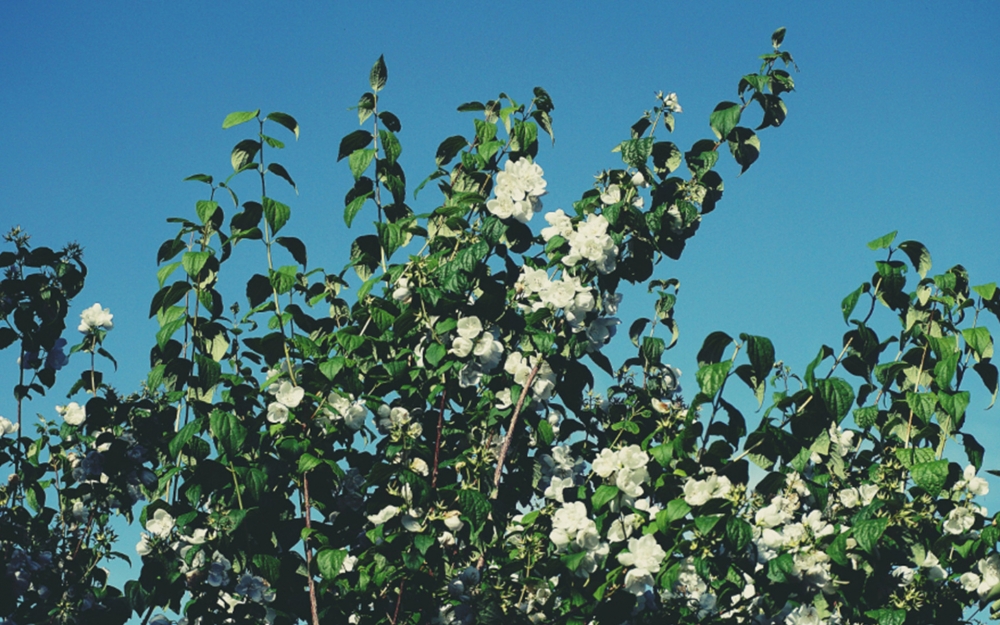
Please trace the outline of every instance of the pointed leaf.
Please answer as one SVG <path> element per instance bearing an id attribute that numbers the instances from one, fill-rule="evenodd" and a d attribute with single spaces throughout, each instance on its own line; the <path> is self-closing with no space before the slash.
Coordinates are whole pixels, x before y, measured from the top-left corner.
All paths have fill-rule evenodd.
<path id="1" fill-rule="evenodd" d="M 283 126 L 293 133 L 298 140 L 299 134 L 300 131 L 298 123 L 291 115 L 279 112 L 273 112 L 268 114 L 266 119 L 276 122 Z"/>
<path id="2" fill-rule="evenodd" d="M 241 124 L 256 118 L 260 111 L 258 110 L 252 111 L 243 111 L 230 113 L 223 121 L 222 128 L 225 129 Z"/>
<path id="3" fill-rule="evenodd" d="M 377 93 L 385 86 L 387 79 L 387 68 L 382 55 L 379 58 L 375 63 L 371 69 L 369 79 L 372 90 Z"/>

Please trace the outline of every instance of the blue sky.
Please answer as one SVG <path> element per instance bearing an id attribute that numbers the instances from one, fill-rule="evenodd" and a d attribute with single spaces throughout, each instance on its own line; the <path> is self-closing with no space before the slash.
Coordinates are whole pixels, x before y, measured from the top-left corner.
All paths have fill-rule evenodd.
<path id="1" fill-rule="evenodd" d="M 122 391 L 138 387 L 156 326 L 146 315 L 156 284 L 155 249 L 175 232 L 166 217 L 190 216 L 205 187 L 181 179 L 198 171 L 223 177 L 230 172 L 229 150 L 250 128 L 220 129 L 223 117 L 232 110 L 280 110 L 298 117 L 303 135 L 279 156 L 300 188 L 275 193 L 294 210 L 287 232 L 306 241 L 312 264 L 337 272 L 346 262 L 349 243 L 368 223 L 364 213 L 348 233 L 340 217 L 351 174 L 336 158 L 339 139 L 357 128 L 357 116 L 347 110 L 367 88 L 368 69 L 384 53 L 390 76 L 381 103 L 402 119 L 403 164 L 412 187 L 433 170 L 433 150 L 445 136 L 471 132 L 471 115 L 454 112 L 460 102 L 493 98 L 501 91 L 526 101 L 537 84 L 548 90 L 555 103 L 555 148 L 543 145 L 537 160 L 548 182 L 547 209 L 566 207 L 593 183 L 593 174 L 621 163 L 611 151 L 660 90 L 677 92 L 684 109 L 672 140 L 684 147 L 709 135 L 708 114 L 719 100 L 735 100 L 738 77 L 755 70 L 776 26 L 788 27 L 784 48 L 795 55 L 797 92 L 788 96 L 789 116 L 783 128 L 762 132 L 761 159 L 741 178 L 730 162 L 722 167 L 727 189 L 717 211 L 708 216 L 679 263 L 661 263 L 657 277 L 679 277 L 681 342 L 671 356 L 693 390 L 694 355 L 711 330 L 769 335 L 783 360 L 801 371 L 823 343 L 838 347 L 845 327 L 838 307 L 842 298 L 872 274 L 875 259 L 864 243 L 891 230 L 929 246 L 937 272 L 962 262 L 976 284 L 1000 279 L 999 152 L 1000 6 L 988 2 L 690 3 L 661 2 L 632 5 L 590 2 L 274 3 L 22 3 L 8 2 L 0 8 L 0 107 L 4 124 L 0 163 L 0 230 L 19 224 L 41 245 L 83 244 L 91 278 L 72 315 L 96 301 L 116 314 L 107 346 L 122 366 L 113 381 Z M 974 401 L 970 421 L 982 441 L 1000 443 L 983 401 Z M 37 400 L 29 410 L 51 415 L 60 395 Z M 0 414 L 13 415 L 13 399 L 3 392 Z M 432 188 L 413 206 L 433 209 Z M 237 261 L 261 267 L 260 253 Z M 648 314 L 647 309 L 625 308 L 625 317 Z M 3 362 L 0 372 L 9 381 L 13 363 Z"/>

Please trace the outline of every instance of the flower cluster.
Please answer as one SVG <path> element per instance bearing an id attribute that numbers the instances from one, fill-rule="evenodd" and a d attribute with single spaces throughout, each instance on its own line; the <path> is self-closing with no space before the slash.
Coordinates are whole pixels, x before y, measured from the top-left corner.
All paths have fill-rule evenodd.
<path id="1" fill-rule="evenodd" d="M 538 487 L 543 490 L 544 497 L 560 502 L 564 502 L 564 489 L 574 487 L 583 477 L 585 464 L 583 460 L 573 456 L 569 446 L 565 445 L 559 445 L 552 448 L 552 454 L 540 454 L 538 458 L 541 469 L 541 479 Z"/>
<path id="2" fill-rule="evenodd" d="M 637 445 L 631 445 L 617 451 L 604 448 L 592 464 L 593 471 L 601 477 L 612 480 L 618 489 L 628 497 L 636 498 L 641 497 L 644 491 L 642 486 L 650 479 L 646 466 L 650 457 Z"/>
<path id="3" fill-rule="evenodd" d="M 703 480 L 699 480 L 689 477 L 684 486 L 684 498 L 686 503 L 692 507 L 697 506 L 705 505 L 709 500 L 719 498 L 725 498 L 730 492 L 732 485 L 729 479 L 724 476 L 718 476 L 713 473 Z"/>
<path id="4" fill-rule="evenodd" d="M 481 321 L 477 316 L 461 317 L 457 322 L 457 336 L 453 339 L 449 352 L 460 358 L 466 358 L 471 354 L 475 356 L 478 361 L 467 363 L 459 373 L 459 385 L 466 388 L 478 385 L 484 373 L 489 373 L 498 366 L 504 350 L 503 345 L 497 338 L 497 330 L 485 331 Z"/>
<path id="5" fill-rule="evenodd" d="M 588 339 L 588 351 L 595 351 L 605 344 L 613 337 L 620 320 L 615 317 L 598 315 L 588 323 L 587 318 L 594 311 L 600 311 L 594 289 L 583 285 L 579 277 L 563 273 L 559 280 L 550 279 L 545 270 L 523 266 L 517 284 L 522 298 L 528 301 L 519 305 L 526 312 L 546 307 L 555 312 L 562 311 L 565 319 L 573 333 L 585 332 Z M 604 315 L 615 315 L 620 297 L 608 296 L 604 302 L 603 311 Z"/>
<path id="6" fill-rule="evenodd" d="M 85 408 L 81 406 L 76 402 L 71 402 L 64 406 L 56 406 L 56 411 L 63 419 L 68 424 L 74 426 L 79 426 L 86 422 L 86 413 Z"/>
<path id="7" fill-rule="evenodd" d="M 528 383 L 533 368 L 537 366 L 537 371 L 531 385 L 532 397 L 539 401 L 546 401 L 550 399 L 555 389 L 556 377 L 550 365 L 536 355 L 526 358 L 518 352 L 513 352 L 507 358 L 504 365 L 504 370 L 513 376 L 515 383 L 523 387 Z"/>
<path id="8" fill-rule="evenodd" d="M 298 407 L 304 397 L 305 391 L 301 386 L 293 386 L 291 382 L 285 380 L 280 382 L 275 381 L 268 386 L 267 391 L 274 396 L 275 401 L 268 404 L 267 421 L 274 424 L 282 424 L 288 421 L 289 410 Z M 280 371 L 271 370 L 267 372 L 268 380 L 280 375 Z"/>
<path id="9" fill-rule="evenodd" d="M 543 209 L 540 197 L 545 194 L 546 181 L 542 178 L 543 172 L 542 167 L 523 158 L 517 161 L 508 160 L 505 164 L 504 171 L 499 172 L 496 177 L 495 198 L 487 202 L 486 206 L 490 213 L 502 219 L 513 218 L 522 223 L 527 223 L 535 213 Z"/>
<path id="10" fill-rule="evenodd" d="M 327 398 L 327 408 L 324 412 L 329 419 L 336 421 L 343 421 L 348 428 L 355 431 L 362 428 L 367 417 L 368 411 L 364 403 L 360 400 L 355 400 L 353 395 L 348 394 L 346 397 L 334 392 L 330 392 Z"/>
<path id="11" fill-rule="evenodd" d="M 93 333 L 99 330 L 109 330 L 113 328 L 113 324 L 112 320 L 113 316 L 108 308 L 101 308 L 100 303 L 95 303 L 91 307 L 84 310 L 81 314 L 81 321 L 78 327 L 78 331 L 85 334 Z"/>
<path id="12" fill-rule="evenodd" d="M 588 263 L 602 274 L 609 274 L 615 270 L 618 252 L 618 248 L 613 239 L 607 232 L 609 223 L 603 215 L 589 214 L 585 220 L 574 227 L 573 220 L 561 210 L 546 214 L 545 219 L 551 225 L 541 231 L 542 238 L 547 242 L 557 235 L 567 240 L 570 246 L 570 252 L 561 259 L 564 265 L 572 267 L 583 261 Z"/>
<path id="13" fill-rule="evenodd" d="M 562 505 L 552 516 L 552 530 L 548 536 L 559 552 L 570 551 L 576 553 L 584 553 L 575 574 L 580 577 L 587 577 L 601 566 L 609 553 L 609 543 L 602 542 L 595 523 L 588 515 L 586 505 L 579 501 Z"/>
<path id="14" fill-rule="evenodd" d="M 628 549 L 618 554 L 617 559 L 624 566 L 631 567 L 626 574 L 624 584 L 627 590 L 637 595 L 645 594 L 646 589 L 654 584 L 653 574 L 659 572 L 660 565 L 666 556 L 665 552 L 652 534 L 647 534 L 638 539 L 632 538 L 628 539 Z"/>

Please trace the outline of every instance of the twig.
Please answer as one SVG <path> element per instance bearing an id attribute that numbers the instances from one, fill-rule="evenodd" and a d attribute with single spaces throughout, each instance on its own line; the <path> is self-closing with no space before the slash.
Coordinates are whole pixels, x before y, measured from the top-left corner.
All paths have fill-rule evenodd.
<path id="1" fill-rule="evenodd" d="M 442 394 L 437 425 L 432 475 L 432 489 L 436 489 L 440 454 L 441 444 L 441 440 L 443 425 L 443 418 L 446 402 L 446 389 Z"/>
<path id="2" fill-rule="evenodd" d="M 499 483 L 501 478 L 504 462 L 510 446 L 519 416 L 528 392 L 532 385 L 542 362 L 541 356 L 539 356 L 528 377 L 519 397 L 499 455 L 494 477 L 494 487 L 491 498 L 496 499 L 498 492 Z"/>
<path id="3" fill-rule="evenodd" d="M 320 625 L 318 614 L 316 591 L 311 567 L 312 559 L 311 548 L 306 540 L 304 545 L 307 565 L 307 575 L 312 625 Z M 309 492 L 307 472 L 303 472 L 303 501 L 305 509 L 305 524 L 307 529 L 311 531 L 311 506 L 309 496 Z"/>

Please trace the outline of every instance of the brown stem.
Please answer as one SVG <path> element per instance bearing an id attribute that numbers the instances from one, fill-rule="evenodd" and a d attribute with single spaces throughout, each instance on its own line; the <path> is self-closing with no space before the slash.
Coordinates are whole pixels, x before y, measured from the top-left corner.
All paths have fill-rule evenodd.
<path id="1" fill-rule="evenodd" d="M 306 540 L 304 545 L 307 565 L 307 574 L 312 625 L 320 625 L 318 613 L 316 590 L 311 567 L 312 559 L 311 547 Z M 303 496 L 305 511 L 305 524 L 307 529 L 311 530 L 311 506 L 309 496 L 309 492 L 307 472 L 303 472 Z"/>
<path id="2" fill-rule="evenodd" d="M 390 622 L 393 625 L 397 623 L 399 615 L 405 582 L 404 578 L 400 583 L 399 590 L 393 616 L 391 617 Z"/>
<path id="3" fill-rule="evenodd" d="M 443 417 L 445 409 L 446 399 L 446 391 L 443 391 L 441 400 L 437 425 L 432 475 L 432 489 L 436 489 L 438 473 L 439 461 L 441 445 L 441 440 L 443 425 Z"/>
<path id="4" fill-rule="evenodd" d="M 510 446 L 518 419 L 527 395 L 533 383 L 542 362 L 541 356 L 537 361 L 533 367 L 519 397 L 499 455 L 494 477 L 494 488 L 491 498 L 496 499 L 498 492 L 498 488 L 502 473 L 504 462 Z"/>

